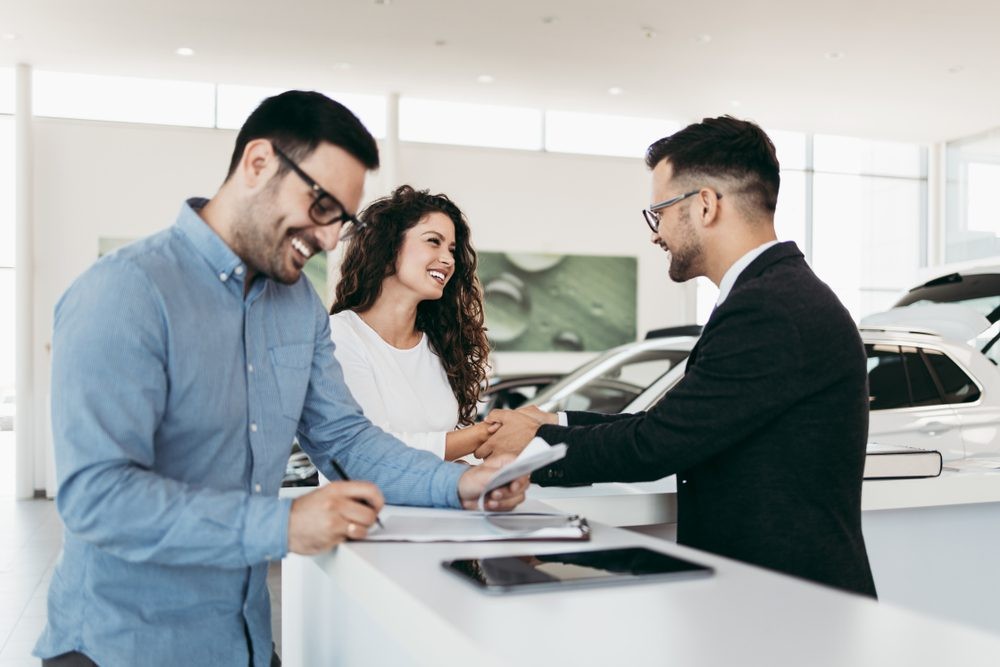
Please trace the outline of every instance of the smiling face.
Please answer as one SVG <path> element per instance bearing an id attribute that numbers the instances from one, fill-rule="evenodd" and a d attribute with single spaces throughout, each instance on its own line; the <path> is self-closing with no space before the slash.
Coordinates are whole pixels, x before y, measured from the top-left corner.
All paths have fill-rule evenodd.
<path id="1" fill-rule="evenodd" d="M 253 272 L 264 274 L 279 282 L 293 284 L 300 278 L 303 266 L 318 251 L 331 251 L 336 247 L 342 224 L 316 225 L 310 217 L 309 210 L 315 199 L 311 188 L 293 171 L 287 170 L 280 176 L 273 176 L 245 200 L 232 232 L 231 247 Z M 323 143 L 299 164 L 300 168 L 332 195 L 352 214 L 356 211 L 361 199 L 366 171 L 361 162 L 344 150 L 331 144 Z M 260 159 L 274 161 L 268 168 L 275 170 L 279 159 L 268 149 Z"/>
<path id="2" fill-rule="evenodd" d="M 674 282 L 683 282 L 704 274 L 702 263 L 704 251 L 701 241 L 691 219 L 690 210 L 695 198 L 691 198 L 659 211 L 660 217 L 658 232 L 652 234 L 651 241 L 669 254 L 668 274 Z M 653 169 L 653 201 L 664 201 L 681 194 L 682 189 L 679 185 L 672 182 L 672 168 L 667 160 L 663 160 Z"/>
<path id="3" fill-rule="evenodd" d="M 405 232 L 396 262 L 394 275 L 387 277 L 383 283 L 383 294 L 389 289 L 404 289 L 417 297 L 418 301 L 440 299 L 455 270 L 454 252 L 456 243 L 454 222 L 443 212 L 433 212 L 426 215 Z"/>

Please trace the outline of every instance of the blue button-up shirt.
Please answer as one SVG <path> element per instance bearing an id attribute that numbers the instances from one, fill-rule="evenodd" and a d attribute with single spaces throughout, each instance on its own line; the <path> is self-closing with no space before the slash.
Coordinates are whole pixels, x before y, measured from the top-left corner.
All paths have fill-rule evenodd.
<path id="1" fill-rule="evenodd" d="M 266 584 L 267 563 L 286 555 L 291 501 L 277 496 L 294 436 L 326 476 L 337 479 L 328 461 L 334 456 L 353 478 L 375 481 L 390 503 L 458 507 L 457 482 L 464 468 L 403 445 L 371 424 L 350 395 L 333 354 L 326 311 L 305 278 L 288 286 L 259 275 L 244 298 L 245 265 L 195 212 L 205 200 L 189 200 L 173 227 L 102 258 L 73 283 L 56 307 L 52 367 L 52 420 L 59 490 L 57 504 L 65 526 L 65 545 L 49 589 L 48 624 L 35 649 L 39 657 L 79 650 L 101 665 L 247 665 L 249 661 L 260 667 L 268 666 L 271 653 L 270 608 Z"/>

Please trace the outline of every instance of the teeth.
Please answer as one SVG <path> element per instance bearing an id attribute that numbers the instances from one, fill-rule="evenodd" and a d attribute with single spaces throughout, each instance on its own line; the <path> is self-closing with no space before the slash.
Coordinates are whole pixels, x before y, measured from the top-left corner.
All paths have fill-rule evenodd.
<path id="1" fill-rule="evenodd" d="M 445 282 L 445 276 L 443 272 L 437 271 L 429 271 L 429 275 L 433 278 L 441 282 Z"/>
<path id="2" fill-rule="evenodd" d="M 294 236 L 291 241 L 293 248 L 297 250 L 297 251 L 306 258 L 310 258 L 314 251 L 310 246 L 300 239 Z"/>

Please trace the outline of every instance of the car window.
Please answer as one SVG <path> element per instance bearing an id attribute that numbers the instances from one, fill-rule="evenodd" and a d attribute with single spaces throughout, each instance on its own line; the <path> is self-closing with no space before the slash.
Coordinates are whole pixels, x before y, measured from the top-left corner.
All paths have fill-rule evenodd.
<path id="1" fill-rule="evenodd" d="M 877 344 L 867 344 L 866 348 L 868 359 L 869 391 L 869 402 L 871 410 L 880 410 L 909 407 L 910 403 L 909 388 L 901 354 L 898 346 Z"/>
<path id="2" fill-rule="evenodd" d="M 946 355 L 940 351 L 925 349 L 924 352 L 927 359 L 940 381 L 946 402 L 951 403 L 965 403 L 977 401 L 980 396 L 980 391 L 971 378 L 953 361 Z"/>
<path id="3" fill-rule="evenodd" d="M 904 359 L 911 392 L 911 406 L 927 406 L 943 404 L 943 401 L 932 376 L 919 350 L 915 347 L 905 346 L 900 349 Z"/>
<path id="4" fill-rule="evenodd" d="M 645 351 L 623 359 L 618 363 L 600 373 L 572 391 L 561 396 L 547 407 L 552 411 L 571 410 L 584 410 L 609 414 L 618 412 L 634 399 L 643 391 L 688 356 L 688 350 L 671 350 L 655 349 Z M 548 400 L 547 396 L 539 394 L 537 401 Z"/>

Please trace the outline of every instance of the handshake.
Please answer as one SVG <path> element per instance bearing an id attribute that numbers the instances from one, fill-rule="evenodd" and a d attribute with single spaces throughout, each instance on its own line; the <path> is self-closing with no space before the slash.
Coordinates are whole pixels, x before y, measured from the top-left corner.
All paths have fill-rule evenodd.
<path id="1" fill-rule="evenodd" d="M 486 433 L 481 443 L 474 451 L 475 456 L 483 460 L 487 466 L 502 466 L 513 460 L 535 436 L 540 425 L 547 424 L 558 424 L 558 418 L 556 414 L 543 411 L 534 406 L 525 406 L 515 410 L 499 409 L 491 411 L 484 420 Z"/>

